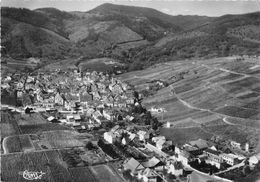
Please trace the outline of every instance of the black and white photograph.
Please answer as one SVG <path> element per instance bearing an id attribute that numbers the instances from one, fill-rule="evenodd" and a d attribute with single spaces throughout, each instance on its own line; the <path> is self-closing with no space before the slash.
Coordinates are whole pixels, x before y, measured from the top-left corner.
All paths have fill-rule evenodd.
<path id="1" fill-rule="evenodd" d="M 1 182 L 182 182 L 260 182 L 260 0 L 1 0 L 1 70 L 0 171 Z"/>

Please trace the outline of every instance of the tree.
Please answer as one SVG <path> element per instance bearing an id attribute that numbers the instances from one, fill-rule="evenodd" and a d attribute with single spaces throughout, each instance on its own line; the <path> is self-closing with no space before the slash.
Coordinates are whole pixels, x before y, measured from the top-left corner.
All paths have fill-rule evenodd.
<path id="1" fill-rule="evenodd" d="M 90 150 L 97 148 L 92 144 L 93 143 L 89 141 L 86 145 L 86 147 L 89 151 Z"/>

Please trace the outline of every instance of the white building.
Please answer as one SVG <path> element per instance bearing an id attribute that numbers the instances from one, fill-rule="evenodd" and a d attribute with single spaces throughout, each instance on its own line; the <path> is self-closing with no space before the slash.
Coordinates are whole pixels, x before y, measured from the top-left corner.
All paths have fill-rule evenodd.
<path id="1" fill-rule="evenodd" d="M 140 131 L 137 132 L 138 137 L 139 135 L 139 140 L 144 141 L 147 139 L 149 139 L 149 133 L 145 131 L 140 130 Z"/>
<path id="2" fill-rule="evenodd" d="M 112 132 L 105 132 L 104 134 L 104 138 L 107 142 L 112 144 L 115 140 L 116 139 L 116 135 Z"/>
<path id="3" fill-rule="evenodd" d="M 241 144 L 235 141 L 231 141 L 230 143 L 233 148 L 236 148 L 241 149 Z"/>
<path id="4" fill-rule="evenodd" d="M 249 165 L 251 168 L 255 167 L 255 166 L 259 161 L 257 157 L 255 156 L 251 156 L 249 159 Z"/>
<path id="5" fill-rule="evenodd" d="M 222 157 L 223 161 L 224 161 L 228 164 L 232 166 L 236 164 L 238 161 L 238 156 L 237 156 L 233 154 L 226 154 L 224 153 L 220 155 Z"/>

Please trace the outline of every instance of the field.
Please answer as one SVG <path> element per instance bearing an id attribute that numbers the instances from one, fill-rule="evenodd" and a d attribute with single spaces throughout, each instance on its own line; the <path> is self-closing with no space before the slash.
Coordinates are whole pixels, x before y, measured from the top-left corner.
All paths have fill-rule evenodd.
<path id="1" fill-rule="evenodd" d="M 79 65 L 80 69 L 86 71 L 86 70 L 93 71 L 93 70 L 98 71 L 104 71 L 102 72 L 109 71 L 113 71 L 113 70 L 115 66 L 118 67 L 123 66 L 124 65 L 120 63 L 116 60 L 109 58 L 96 58 L 98 59 L 85 60 L 80 62 Z"/>
<path id="2" fill-rule="evenodd" d="M 75 147 L 73 148 L 60 150 L 60 152 L 62 156 L 63 159 L 69 167 L 76 167 L 81 166 L 81 167 L 85 166 L 94 165 L 105 163 L 106 159 L 106 155 L 100 149 L 88 150 L 86 148 L 82 147 Z"/>
<path id="3" fill-rule="evenodd" d="M 72 158 L 68 159 L 68 155 L 66 158 L 64 155 L 64 151 L 68 149 L 62 150 L 56 150 L 40 151 L 23 153 L 7 154 L 1 155 L 1 180 L 6 181 L 27 181 L 22 176 L 23 171 L 27 170 L 30 171 L 41 171 L 45 173 L 40 181 L 60 182 L 79 181 L 88 181 L 92 182 L 97 181 L 103 182 L 107 181 L 111 181 L 115 182 L 124 181 L 119 175 L 112 165 L 97 165 L 93 167 L 88 167 L 70 166 L 66 160 L 72 160 Z"/>
<path id="4" fill-rule="evenodd" d="M 92 172 L 98 180 L 100 182 L 112 181 L 115 182 L 121 182 L 125 180 L 120 176 L 119 176 L 117 171 L 116 170 L 118 169 L 114 169 L 114 167 L 113 166 L 105 165 L 99 165 L 95 166 L 91 166 L 90 168 Z"/>
<path id="5" fill-rule="evenodd" d="M 85 167 L 69 168 L 70 172 L 72 175 L 74 181 L 81 182 L 89 181 L 94 182 L 108 182 L 106 181 L 120 182 L 125 181 L 118 173 L 114 167 L 110 165 L 96 165 L 98 166 Z"/>
<path id="6" fill-rule="evenodd" d="M 92 138 L 92 136 L 87 134 L 81 134 L 74 132 L 76 131 L 62 130 L 58 130 L 54 131 L 49 131 L 43 132 L 37 135 L 31 135 L 31 138 L 36 138 L 33 140 L 33 144 L 35 148 L 39 150 L 48 149 L 56 149 L 71 148 L 76 147 L 85 146 L 88 141 Z"/>
<path id="7" fill-rule="evenodd" d="M 54 150 L 52 151 L 45 151 L 46 156 L 48 161 L 50 170 L 53 177 L 56 182 L 67 182 L 71 181 L 71 177 L 68 171 L 66 163 L 62 160 L 60 152 L 58 150 Z"/>
<path id="8" fill-rule="evenodd" d="M 207 138 L 213 135 L 220 135 L 227 139 L 231 139 L 243 143 L 248 142 L 258 150 L 260 151 L 260 130 L 259 126 L 260 114 L 260 96 L 260 60 L 256 58 L 249 58 L 237 59 L 237 57 L 228 57 L 224 58 L 217 58 L 206 60 L 188 60 L 168 62 L 155 65 L 144 70 L 131 72 L 119 75 L 120 79 L 134 86 L 136 90 L 140 91 L 145 90 L 152 80 L 162 80 L 169 85 L 159 90 L 154 94 L 143 99 L 143 104 L 148 110 L 154 106 L 164 108 L 166 112 L 153 114 L 163 123 L 167 121 L 171 123 L 171 128 L 161 128 L 161 134 L 171 139 L 181 142 L 192 140 L 198 138 Z M 230 131 L 225 131 L 227 127 Z"/>
<path id="9" fill-rule="evenodd" d="M 36 171 L 40 172 L 41 171 L 45 173 L 47 173 L 42 176 L 42 180 L 51 181 L 49 182 L 54 182 L 50 169 L 48 166 L 48 161 L 44 152 L 36 152 L 32 153 L 23 153 L 9 154 L 1 155 L 1 179 L 4 181 L 29 181 L 25 179 L 24 179 L 22 175 L 23 171 L 27 170 L 30 171 Z"/>
<path id="10" fill-rule="evenodd" d="M 41 150 L 54 149 L 73 148 L 76 147 L 84 147 L 88 141 L 92 139 L 92 135 L 86 134 L 80 134 L 73 131 L 65 130 L 58 130 L 56 131 L 49 131 L 36 134 L 27 134 L 11 136 L 8 137 L 3 140 L 3 145 L 6 153 L 22 152 L 29 151 Z M 92 155 L 93 159 L 94 161 L 94 155 L 93 157 Z"/>
<path id="11" fill-rule="evenodd" d="M 88 167 L 82 167 L 78 168 L 73 168 L 69 169 L 70 172 L 74 181 L 81 182 L 91 181 L 92 182 L 99 182 L 98 180 L 92 172 Z"/>
<path id="12" fill-rule="evenodd" d="M 14 114 L 9 111 L 1 111 L 1 122 L 0 120 L 1 128 L 0 126 L 1 132 L 1 138 L 7 137 L 7 136 L 20 134 L 20 131 L 18 126 L 15 120 L 14 115 Z"/>
<path id="13" fill-rule="evenodd" d="M 4 139 L 3 144 L 4 147 L 6 151 L 4 152 L 6 153 L 23 152 L 29 151 L 33 151 L 35 150 L 34 146 L 33 146 L 30 138 L 29 135 L 17 135 L 13 136 L 10 136 Z"/>
<path id="14" fill-rule="evenodd" d="M 25 134 L 35 134 L 47 131 L 65 130 L 72 130 L 68 127 L 64 126 L 54 123 L 48 123 L 44 124 L 40 124 L 26 125 L 21 125 L 20 128 L 22 133 Z"/>
<path id="15" fill-rule="evenodd" d="M 31 113 L 33 114 L 28 115 L 30 114 L 22 114 L 18 116 L 17 116 L 16 120 L 17 118 L 17 122 L 19 126 L 28 125 L 46 124 L 48 121 L 42 117 L 40 113 Z"/>

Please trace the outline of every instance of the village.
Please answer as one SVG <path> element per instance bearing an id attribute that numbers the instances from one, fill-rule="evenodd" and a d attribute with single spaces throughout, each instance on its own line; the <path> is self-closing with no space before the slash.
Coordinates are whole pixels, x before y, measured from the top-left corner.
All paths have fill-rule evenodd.
<path id="1" fill-rule="evenodd" d="M 95 147 L 99 147 L 113 160 L 120 159 L 121 162 L 119 168 L 126 180 L 133 181 L 140 180 L 146 182 L 169 181 L 191 181 L 197 175 L 205 175 L 209 178 L 225 181 L 232 181 L 232 179 L 225 179 L 225 173 L 233 170 L 242 166 L 248 169 L 242 170 L 241 175 L 246 175 L 248 171 L 253 171 L 259 162 L 256 156 L 250 154 L 249 149 L 249 144 L 242 145 L 235 141 L 227 141 L 217 136 L 207 140 L 199 139 L 192 141 L 188 141 L 184 144 L 180 144 L 168 139 L 157 132 L 162 125 L 153 115 L 142 106 L 142 95 L 135 91 L 133 87 L 107 74 L 100 72 L 82 72 L 76 69 L 71 71 L 65 71 L 57 70 L 48 74 L 42 72 L 21 75 L 19 74 L 8 75 L 1 80 L 1 86 L 2 94 L 10 95 L 14 94 L 14 104 L 17 111 L 27 114 L 38 112 L 51 123 L 57 123 L 69 127 L 78 132 L 82 133 L 87 132 L 92 134 L 99 139 Z M 164 109 L 154 109 L 152 111 L 160 112 Z M 170 123 L 166 123 L 166 127 L 170 127 Z M 96 132 L 100 129 L 104 132 Z"/>

